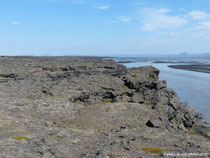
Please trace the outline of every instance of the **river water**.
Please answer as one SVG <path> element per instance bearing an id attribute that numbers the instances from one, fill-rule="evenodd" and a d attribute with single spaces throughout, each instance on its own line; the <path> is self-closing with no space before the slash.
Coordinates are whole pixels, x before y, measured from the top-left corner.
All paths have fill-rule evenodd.
<path id="1" fill-rule="evenodd" d="M 191 106 L 198 112 L 204 115 L 205 116 L 204 120 L 208 122 L 210 122 L 210 74 L 197 72 L 182 70 L 172 69 L 167 66 L 171 64 L 166 64 L 164 63 L 158 64 L 150 62 L 136 62 L 134 63 L 124 63 L 125 66 L 129 68 L 133 67 L 137 67 L 149 65 L 152 65 L 160 70 L 160 74 L 159 76 L 160 80 L 166 80 L 169 88 L 173 88 L 177 93 L 181 101 L 181 102 L 185 102 L 190 106 Z"/>

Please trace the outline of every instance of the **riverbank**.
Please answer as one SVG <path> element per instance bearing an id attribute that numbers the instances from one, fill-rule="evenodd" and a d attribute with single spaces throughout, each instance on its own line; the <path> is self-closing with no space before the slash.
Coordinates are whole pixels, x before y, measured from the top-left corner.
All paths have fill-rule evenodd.
<path id="1" fill-rule="evenodd" d="M 197 65 L 169 65 L 168 67 L 175 69 L 187 70 L 192 71 L 201 72 L 206 73 L 210 73 L 210 65 L 208 64 L 199 64 Z"/>
<path id="2" fill-rule="evenodd" d="M 196 128 L 203 125 L 202 116 L 189 107 L 179 101 L 176 93 L 171 89 L 167 88 L 167 82 L 158 80 L 159 72 L 156 68 L 149 66 L 138 68 L 127 68 L 110 60 L 103 60 L 100 58 L 85 58 L 81 57 L 73 58 L 68 57 L 62 58 L 31 58 L 1 57 L 0 60 L 0 115 L 1 136 L 0 143 L 0 156 L 11 157 L 76 157 L 129 157 L 133 158 L 142 157 L 160 157 L 164 153 L 178 151 L 189 153 L 205 153 L 209 152 L 210 141 L 208 135 L 204 132 L 196 130 Z"/>

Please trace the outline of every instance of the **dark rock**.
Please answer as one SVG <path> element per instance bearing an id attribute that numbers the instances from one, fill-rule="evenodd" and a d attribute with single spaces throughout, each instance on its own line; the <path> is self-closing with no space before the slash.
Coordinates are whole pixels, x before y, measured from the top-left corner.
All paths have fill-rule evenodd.
<path id="1" fill-rule="evenodd" d="M 153 119 L 155 120 L 149 120 L 146 122 L 146 126 L 154 128 L 157 128 L 162 126 L 162 122 L 158 119 Z"/>
<path id="2" fill-rule="evenodd" d="M 51 156 L 54 156 L 56 158 L 67 158 L 62 154 L 63 153 L 54 148 L 51 148 L 47 150 L 53 155 Z"/>
<path id="3" fill-rule="evenodd" d="M 168 117 L 169 121 L 170 121 L 175 118 L 178 112 L 174 110 L 173 111 L 172 107 L 170 111 L 168 111 Z"/>
<path id="4" fill-rule="evenodd" d="M 42 88 L 42 93 L 47 94 L 45 95 L 53 96 L 53 95 L 50 90 L 49 88 L 43 87 Z"/>
<path id="5" fill-rule="evenodd" d="M 0 74 L 0 77 L 5 78 L 16 78 L 18 75 L 12 73 L 10 74 Z"/>
<path id="6" fill-rule="evenodd" d="M 158 96 L 156 100 L 156 103 L 162 105 L 168 105 L 168 99 L 169 101 L 168 97 L 164 96 Z"/>
<path id="7" fill-rule="evenodd" d="M 93 105 L 91 101 L 89 100 L 85 100 L 84 103 L 85 106 L 92 106 Z"/>
<path id="8" fill-rule="evenodd" d="M 80 101 L 85 102 L 88 98 L 89 100 L 90 94 L 89 92 L 82 92 L 82 93 L 75 95 L 71 98 L 69 100 L 72 102 Z"/>
<path id="9" fill-rule="evenodd" d="M 164 81 L 157 81 L 155 82 L 156 86 L 156 88 L 157 90 L 165 88 L 167 88 L 167 83 L 164 79 Z"/>
<path id="10" fill-rule="evenodd" d="M 144 84 L 151 85 L 148 83 L 150 83 L 154 82 L 158 80 L 159 70 L 158 70 L 155 68 L 151 66 L 145 66 L 147 67 L 133 68 L 129 69 L 127 75 L 123 76 L 123 78 L 122 78 L 124 81 L 126 86 L 131 89 L 138 89 L 142 87 L 140 86 Z"/>
<path id="11" fill-rule="evenodd" d="M 148 122 L 147 120 L 146 126 L 151 127 L 153 127 L 151 128 L 155 127 L 153 123 L 149 120 Z"/>
<path id="12" fill-rule="evenodd" d="M 76 69 L 69 66 L 66 67 L 61 67 L 60 69 L 63 71 L 72 71 Z"/>

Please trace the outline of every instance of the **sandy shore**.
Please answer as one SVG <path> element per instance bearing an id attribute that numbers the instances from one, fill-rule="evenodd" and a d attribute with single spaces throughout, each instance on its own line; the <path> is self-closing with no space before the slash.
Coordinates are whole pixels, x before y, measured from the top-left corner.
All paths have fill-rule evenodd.
<path id="1" fill-rule="evenodd" d="M 169 65 L 168 67 L 175 69 L 187 70 L 192 71 L 201 72 L 206 73 L 210 73 L 210 65 L 204 65 L 198 64 L 200 65 Z"/>

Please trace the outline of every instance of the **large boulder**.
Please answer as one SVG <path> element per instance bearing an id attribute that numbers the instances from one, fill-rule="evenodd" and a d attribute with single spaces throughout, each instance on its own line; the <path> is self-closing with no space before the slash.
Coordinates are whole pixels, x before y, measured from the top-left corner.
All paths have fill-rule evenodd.
<path id="1" fill-rule="evenodd" d="M 148 86 L 152 83 L 158 80 L 159 70 L 151 66 L 144 66 L 146 67 L 134 68 L 128 69 L 128 72 L 126 76 L 125 74 L 122 78 L 124 81 L 126 86 L 131 89 L 139 89 L 143 84 Z"/>

